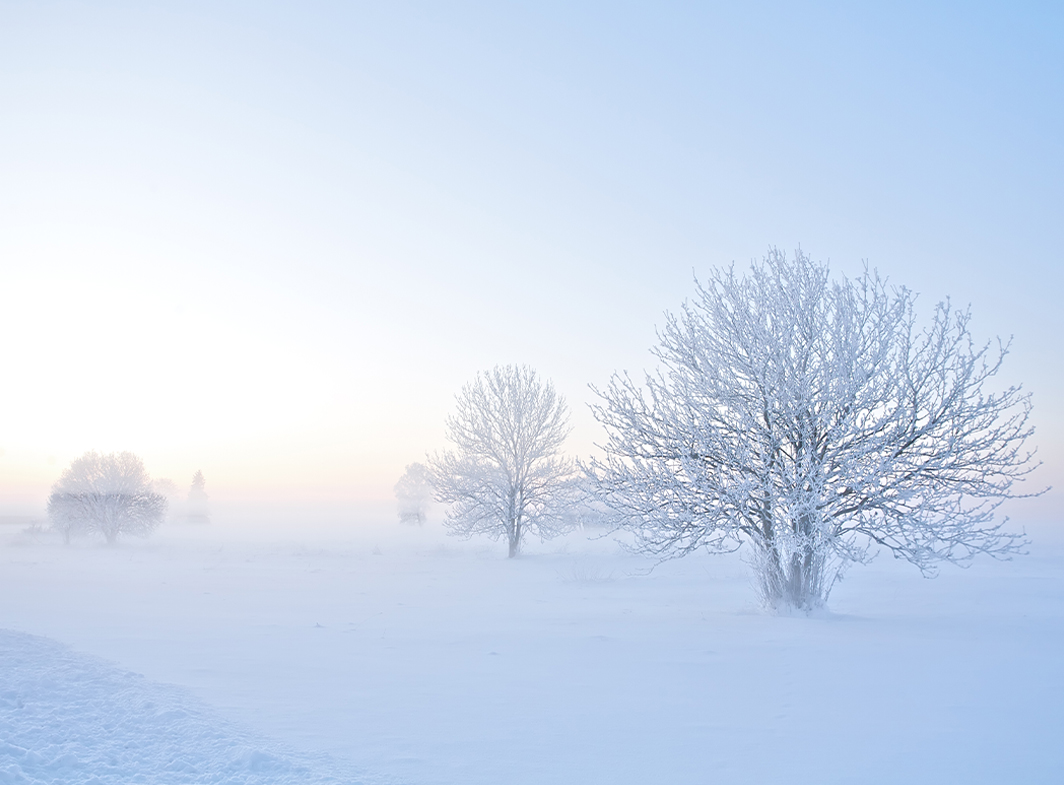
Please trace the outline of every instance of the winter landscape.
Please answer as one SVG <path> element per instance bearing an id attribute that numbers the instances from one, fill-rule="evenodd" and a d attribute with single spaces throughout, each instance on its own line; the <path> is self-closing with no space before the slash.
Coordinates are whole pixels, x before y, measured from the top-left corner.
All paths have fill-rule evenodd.
<path id="1" fill-rule="evenodd" d="M 1057 500 L 1064 477 L 1064 258 L 1064 12 L 1034 3 L 875 5 L 327 2 L 0 4 L 0 785 L 462 785 L 784 783 L 1058 783 L 1064 780 L 1064 524 Z"/>
<path id="2" fill-rule="evenodd" d="M 811 618 L 767 616 L 754 601 L 746 569 L 736 558 L 691 557 L 655 568 L 603 541 L 572 534 L 509 563 L 498 547 L 458 543 L 435 530 L 400 529 L 389 522 L 342 536 L 327 529 L 293 534 L 236 527 L 162 531 L 148 542 L 64 549 L 6 531 L 3 546 L 3 628 L 4 663 L 0 710 L 5 776 L 9 782 L 311 782 L 419 783 L 664 782 L 1054 782 L 1059 780 L 1064 588 L 1062 543 L 1045 539 L 1024 559 L 951 571 L 932 581 L 888 558 L 855 572 L 835 590 L 831 610 Z"/>

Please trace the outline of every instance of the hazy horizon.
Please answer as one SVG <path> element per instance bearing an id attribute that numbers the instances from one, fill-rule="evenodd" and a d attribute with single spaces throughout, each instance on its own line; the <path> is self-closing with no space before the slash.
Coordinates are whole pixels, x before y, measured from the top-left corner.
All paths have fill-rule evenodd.
<path id="1" fill-rule="evenodd" d="M 694 292 L 692 278 L 733 262 L 741 269 L 772 247 L 801 248 L 840 274 L 857 275 L 865 261 L 894 283 L 917 291 L 922 315 L 943 297 L 971 307 L 976 338 L 1015 337 L 999 381 L 1031 390 L 1041 467 L 1028 489 L 1064 482 L 1064 317 L 1056 301 L 1064 279 L 1063 11 L 1047 6 L 896 5 L 879 10 L 751 4 L 738 8 L 457 4 L 162 4 L 0 6 L 0 324 L 6 339 L 0 437 L 0 515 L 42 510 L 49 488 L 72 459 L 88 450 L 135 452 L 154 476 L 185 486 L 202 469 L 214 503 L 384 508 L 405 465 L 444 445 L 444 422 L 463 383 L 497 363 L 528 364 L 553 381 L 574 412 L 569 452 L 584 457 L 603 436 L 585 405 L 613 371 L 651 369 L 655 329 Z M 1054 514 L 1051 495 L 1012 508 L 1033 519 Z"/>

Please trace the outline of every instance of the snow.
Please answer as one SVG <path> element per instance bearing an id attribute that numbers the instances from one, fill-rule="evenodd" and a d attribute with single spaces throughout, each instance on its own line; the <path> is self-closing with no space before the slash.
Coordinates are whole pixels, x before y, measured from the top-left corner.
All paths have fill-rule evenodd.
<path id="1" fill-rule="evenodd" d="M 100 659 L 80 654 L 45 638 L 0 629 L 0 758 L 0 783 L 159 783 L 192 782 L 255 785 L 262 783 L 338 783 L 342 780 L 312 770 L 327 767 L 329 762 L 276 754 L 274 745 L 233 728 L 180 689 L 149 683 L 141 676 L 121 670 Z"/>
<path id="2" fill-rule="evenodd" d="M 404 782 L 431 785 L 506 783 L 823 783 L 1064 782 L 1064 765 L 1056 751 L 1064 726 L 1064 670 L 1058 666 L 1064 640 L 1064 547 L 1052 538 L 1036 539 L 1031 555 L 1003 563 L 988 561 L 926 581 L 913 568 L 886 558 L 853 570 L 831 596 L 831 611 L 814 617 L 766 615 L 757 609 L 746 569 L 738 557 L 694 556 L 657 566 L 583 534 L 528 547 L 525 557 L 508 561 L 503 544 L 445 538 L 439 530 L 384 523 L 342 529 L 169 525 L 147 541 L 65 546 L 0 527 L 0 629 L 0 686 L 0 782 Z"/>

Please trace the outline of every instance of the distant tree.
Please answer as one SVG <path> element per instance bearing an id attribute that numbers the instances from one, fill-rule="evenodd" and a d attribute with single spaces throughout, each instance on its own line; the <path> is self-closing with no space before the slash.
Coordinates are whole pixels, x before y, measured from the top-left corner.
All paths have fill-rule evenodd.
<path id="1" fill-rule="evenodd" d="M 73 461 L 54 485 L 48 501 L 47 512 L 53 528 L 63 534 L 67 543 L 74 534 L 101 533 L 109 544 L 113 544 L 120 534 L 146 536 L 156 528 L 165 516 L 167 505 L 165 497 L 153 491 L 151 480 L 140 458 L 129 452 L 114 453 L 102 455 L 92 451 Z"/>
<path id="2" fill-rule="evenodd" d="M 1003 558 L 1022 549 L 1023 535 L 1005 532 L 993 516 L 1003 500 L 1019 497 L 1012 486 L 1034 470 L 1033 451 L 1025 450 L 1031 401 L 1018 387 L 988 390 L 1007 352 L 1007 345 L 976 345 L 969 331 L 969 313 L 940 303 L 926 328 L 918 328 L 911 291 L 891 288 L 872 271 L 854 280 L 831 280 L 828 269 L 799 252 L 792 260 L 773 250 L 763 264 L 754 264 L 745 277 L 717 270 L 678 316 L 669 315 L 655 353 L 663 369 L 646 375 L 643 389 L 625 375 L 615 375 L 592 410 L 609 432 L 604 459 L 592 461 L 588 474 L 597 494 L 635 535 L 638 549 L 662 558 L 681 556 L 700 548 L 721 553 L 748 543 L 764 604 L 770 607 L 808 609 L 823 604 L 844 566 L 868 560 L 878 545 L 932 575 L 939 562 L 965 563 L 979 553 Z"/>
<path id="3" fill-rule="evenodd" d="M 437 500 L 451 505 L 445 524 L 455 534 L 467 537 L 480 533 L 496 539 L 506 537 L 511 558 L 518 554 L 526 532 L 546 539 L 562 532 L 568 525 L 565 513 L 570 500 L 574 464 L 559 452 L 569 431 L 567 406 L 550 383 L 541 381 L 530 367 L 498 366 L 490 371 L 479 373 L 457 396 L 457 412 L 447 420 L 447 437 L 456 448 L 431 457 L 428 463 Z"/>
<path id="4" fill-rule="evenodd" d="M 209 497 L 205 490 L 205 479 L 202 471 L 198 470 L 193 477 L 187 500 L 187 518 L 190 522 L 199 523 L 210 523 L 208 501 Z"/>
<path id="5" fill-rule="evenodd" d="M 173 480 L 166 478 L 162 478 L 154 480 L 152 486 L 154 491 L 164 497 L 167 503 L 167 520 L 172 521 L 179 518 L 179 510 L 182 504 L 181 494 L 177 485 Z"/>
<path id="6" fill-rule="evenodd" d="M 405 467 L 405 472 L 396 484 L 394 489 L 398 504 L 398 513 L 401 522 L 420 525 L 424 524 L 429 506 L 433 499 L 433 490 L 431 482 L 431 474 L 427 467 L 420 463 L 413 463 Z"/>
<path id="7" fill-rule="evenodd" d="M 178 487 L 173 480 L 166 478 L 161 478 L 153 481 L 152 485 L 154 490 L 168 499 L 177 495 L 178 491 Z"/>

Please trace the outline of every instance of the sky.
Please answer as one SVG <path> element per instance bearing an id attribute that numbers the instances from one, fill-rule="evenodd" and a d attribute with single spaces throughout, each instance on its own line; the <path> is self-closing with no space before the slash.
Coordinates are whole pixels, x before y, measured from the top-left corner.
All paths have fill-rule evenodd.
<path id="1" fill-rule="evenodd" d="M 604 437 L 586 405 L 614 371 L 651 369 L 655 330 L 694 293 L 693 280 L 722 265 L 744 266 L 773 247 L 803 250 L 841 275 L 858 275 L 865 263 L 918 293 L 925 314 L 943 297 L 970 308 L 976 339 L 1014 338 L 1001 379 L 1033 393 L 1040 485 L 1064 483 L 1064 317 L 1056 304 L 1064 281 L 1064 7 L 1053 3 L 532 3 L 0 2 L 0 513 L 42 510 L 50 486 L 70 461 L 88 449 L 137 452 L 153 475 L 185 483 L 201 468 L 214 499 L 351 504 L 387 500 L 405 465 L 445 446 L 444 422 L 463 383 L 497 363 L 529 364 L 555 383 L 574 410 L 570 452 L 586 457 Z M 1052 492 L 1038 501 L 1040 514 L 1055 514 Z"/>

